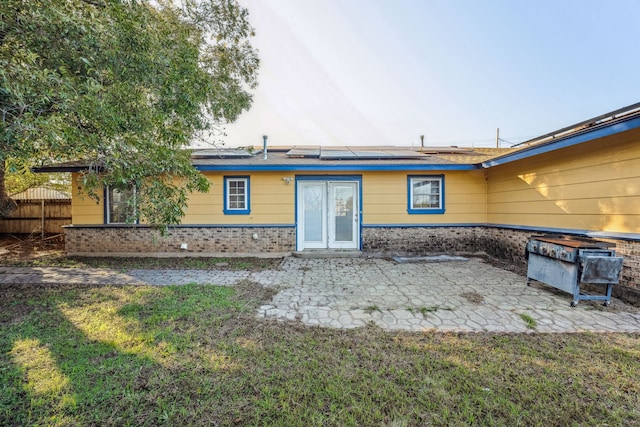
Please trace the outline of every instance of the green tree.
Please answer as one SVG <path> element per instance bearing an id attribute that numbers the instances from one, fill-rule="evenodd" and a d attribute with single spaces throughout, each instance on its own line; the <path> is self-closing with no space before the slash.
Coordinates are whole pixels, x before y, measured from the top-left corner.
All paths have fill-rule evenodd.
<path id="1" fill-rule="evenodd" d="M 254 31 L 248 21 L 248 11 L 233 0 L 186 0 L 174 4 L 168 0 L 3 0 L 0 6 L 0 216 L 10 211 L 12 207 L 4 186 L 5 165 L 13 167 L 81 159 L 92 166 L 80 176 L 88 194 L 96 198 L 104 186 L 136 186 L 136 212 L 149 223 L 162 228 L 181 221 L 189 192 L 208 190 L 208 181 L 192 167 L 186 148 L 194 138 L 220 124 L 234 120 L 252 104 L 250 91 L 257 84 L 258 54 L 249 43 Z"/>
<path id="2" fill-rule="evenodd" d="M 71 178 L 70 173 L 34 173 L 27 167 L 19 171 L 5 174 L 5 179 L 6 193 L 10 196 L 23 192 L 31 188 L 38 187 L 42 187 L 55 190 L 66 194 L 71 195 Z"/>

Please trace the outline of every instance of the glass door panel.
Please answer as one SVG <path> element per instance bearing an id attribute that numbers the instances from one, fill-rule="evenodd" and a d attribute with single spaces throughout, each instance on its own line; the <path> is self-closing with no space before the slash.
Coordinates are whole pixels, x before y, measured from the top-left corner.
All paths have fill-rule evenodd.
<path id="1" fill-rule="evenodd" d="M 357 236 L 358 222 L 357 183 L 349 182 L 344 182 L 338 183 L 329 183 L 329 248 L 337 248 L 354 249 L 358 247 Z"/>
<path id="2" fill-rule="evenodd" d="M 326 217 L 326 184 L 322 182 L 309 182 L 307 183 L 301 183 L 302 217 L 302 232 L 303 246 L 306 248 L 327 248 Z"/>

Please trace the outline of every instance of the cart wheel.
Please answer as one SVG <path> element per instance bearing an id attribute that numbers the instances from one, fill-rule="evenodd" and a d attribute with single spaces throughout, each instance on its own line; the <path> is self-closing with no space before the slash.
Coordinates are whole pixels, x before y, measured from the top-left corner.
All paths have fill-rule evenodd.
<path id="1" fill-rule="evenodd" d="M 609 301 L 605 301 L 603 304 L 604 307 L 606 307 L 610 306 L 611 302 Z"/>
<path id="2" fill-rule="evenodd" d="M 570 304 L 571 307 L 576 307 L 578 304 L 578 302 L 576 301 L 572 301 Z"/>

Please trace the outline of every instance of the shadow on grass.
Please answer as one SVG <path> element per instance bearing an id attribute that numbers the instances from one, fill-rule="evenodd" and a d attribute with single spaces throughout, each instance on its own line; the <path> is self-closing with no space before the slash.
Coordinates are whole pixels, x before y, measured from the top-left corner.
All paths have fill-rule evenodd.
<path id="1" fill-rule="evenodd" d="M 90 423 L 105 425 L 155 425 L 169 422 L 176 417 L 193 418 L 198 411 L 198 396 L 206 391 L 198 379 L 236 368 L 230 358 L 218 349 L 208 348 L 189 332 L 189 324 L 201 316 L 205 321 L 198 327 L 214 327 L 220 324 L 219 310 L 227 311 L 235 305 L 230 298 L 233 293 L 232 289 L 210 286 L 196 286 L 145 288 L 65 286 L 53 289 L 28 286 L 3 293 L 0 342 L 0 360 L 2 383 L 0 402 L 0 425 L 19 425 L 46 424 L 71 425 Z M 197 353 L 190 352 L 193 345 L 200 349 Z"/>

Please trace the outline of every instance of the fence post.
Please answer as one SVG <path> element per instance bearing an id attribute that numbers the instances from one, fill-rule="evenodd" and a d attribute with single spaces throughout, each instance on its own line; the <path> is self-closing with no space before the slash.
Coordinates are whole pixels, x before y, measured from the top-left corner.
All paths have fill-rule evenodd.
<path id="1" fill-rule="evenodd" d="M 41 201 L 41 240 L 44 240 L 45 232 L 45 202 L 44 197 Z"/>

